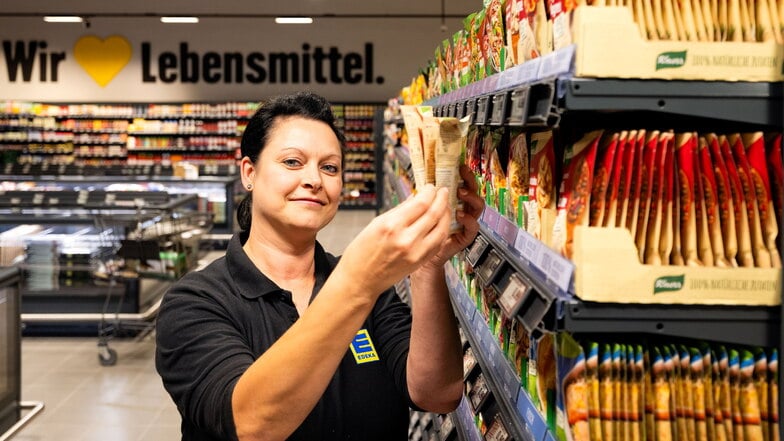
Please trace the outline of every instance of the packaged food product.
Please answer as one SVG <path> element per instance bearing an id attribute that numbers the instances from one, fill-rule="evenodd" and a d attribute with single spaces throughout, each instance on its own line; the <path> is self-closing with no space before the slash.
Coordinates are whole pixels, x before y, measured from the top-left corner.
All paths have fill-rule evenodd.
<path id="1" fill-rule="evenodd" d="M 733 385 L 730 379 L 730 362 L 728 350 L 723 346 L 719 346 L 717 353 L 718 357 L 718 367 L 720 387 L 720 406 L 725 429 L 724 431 L 728 440 L 732 440 L 736 439 L 735 422 L 735 417 Z"/>
<path id="2" fill-rule="evenodd" d="M 718 203 L 718 213 L 719 221 L 722 237 L 722 242 L 727 263 L 730 267 L 738 267 L 736 258 L 738 245 L 735 223 L 734 200 L 732 194 L 727 168 L 720 150 L 719 137 L 711 133 L 706 135 L 707 142 L 710 154 L 710 160 L 713 166 L 713 170 L 716 184 L 716 195 Z"/>
<path id="3" fill-rule="evenodd" d="M 680 393 L 680 360 L 677 348 L 673 345 L 663 345 L 663 352 L 665 359 L 665 366 L 670 386 L 670 404 L 671 414 L 670 426 L 672 430 L 671 435 L 673 439 L 678 439 L 679 431 L 679 417 L 678 417 Z"/>
<path id="4" fill-rule="evenodd" d="M 609 186 L 605 195 L 605 200 L 601 223 L 596 226 L 613 227 L 617 225 L 619 207 L 621 203 L 619 200 L 621 189 L 621 182 L 624 175 L 623 163 L 627 148 L 629 133 L 631 132 L 623 131 L 618 134 L 618 140 L 616 144 L 616 149 L 612 166 L 610 167 Z M 637 131 L 632 131 L 635 137 Z"/>
<path id="5" fill-rule="evenodd" d="M 643 160 L 641 164 L 640 173 L 642 175 L 639 196 L 639 205 L 636 222 L 636 243 L 640 262 L 644 262 L 647 233 L 653 191 L 655 163 L 658 155 L 659 132 L 656 130 L 649 132 L 645 142 L 645 146 Z"/>
<path id="6" fill-rule="evenodd" d="M 653 363 L 651 368 L 653 383 L 653 395 L 655 398 L 655 408 L 654 412 L 655 420 L 655 435 L 657 440 L 669 441 L 673 440 L 673 432 L 672 421 L 675 409 L 671 408 L 672 397 L 672 393 L 667 360 L 665 360 L 666 354 L 666 348 L 654 347 Z"/>
<path id="7" fill-rule="evenodd" d="M 754 359 L 754 364 L 752 369 L 753 383 L 757 393 L 760 421 L 759 423 L 762 435 L 762 439 L 770 441 L 771 437 L 769 422 L 770 405 L 769 400 L 768 360 L 764 349 L 759 347 L 754 349 L 753 353 Z"/>
<path id="8" fill-rule="evenodd" d="M 728 41 L 739 42 L 744 41 L 744 26 L 741 17 L 740 5 L 743 0 L 727 0 L 728 2 L 727 34 L 726 39 Z"/>
<path id="9" fill-rule="evenodd" d="M 481 177 L 483 174 L 481 158 L 482 154 L 482 143 L 483 135 L 478 126 L 471 126 L 468 132 L 466 142 L 466 161 L 468 166 L 477 177 Z"/>
<path id="10" fill-rule="evenodd" d="M 673 246 L 675 224 L 673 216 L 675 193 L 676 188 L 674 179 L 675 173 L 675 157 L 674 135 L 672 132 L 668 132 L 667 142 L 665 146 L 665 156 L 661 189 L 661 222 L 660 235 L 658 247 L 659 261 L 661 265 L 669 265 Z"/>
<path id="11" fill-rule="evenodd" d="M 684 386 L 684 379 L 682 371 L 682 361 L 681 354 L 676 346 L 672 344 L 669 355 L 673 368 L 673 375 L 671 385 L 673 386 L 672 393 L 676 419 L 676 436 L 678 440 L 684 439 L 688 439 L 686 409 L 686 398 Z M 687 364 L 687 376 L 688 374 L 688 362 Z"/>
<path id="12" fill-rule="evenodd" d="M 489 76 L 502 71 L 506 68 L 507 51 L 505 43 L 504 24 L 504 8 L 501 0 L 485 0 L 486 17 L 484 25 L 485 45 L 485 54 L 487 74 Z"/>
<path id="13" fill-rule="evenodd" d="M 705 210 L 704 213 L 704 218 L 707 224 L 711 249 L 713 253 L 712 260 L 715 267 L 727 267 L 731 266 L 726 258 L 721 221 L 721 206 L 719 200 L 719 186 L 714 171 L 714 162 L 711 156 L 707 137 L 699 137 L 700 172 Z"/>
<path id="14" fill-rule="evenodd" d="M 633 346 L 634 357 L 632 369 L 633 373 L 629 399 L 631 410 L 629 416 L 631 423 L 631 433 L 627 439 L 634 441 L 641 441 L 646 439 L 645 432 L 645 387 L 643 351 L 643 346 L 638 344 Z"/>
<path id="15" fill-rule="evenodd" d="M 666 32 L 665 36 L 666 36 L 665 40 L 671 40 L 682 41 L 686 38 L 682 34 L 682 25 L 680 22 L 680 12 L 677 8 L 675 2 L 678 0 L 663 0 L 663 8 L 664 24 Z"/>
<path id="16" fill-rule="evenodd" d="M 768 135 L 767 149 L 767 161 L 769 168 L 769 173 L 773 197 L 775 216 L 777 221 L 777 225 L 781 226 L 784 225 L 784 165 L 782 165 L 782 136 L 779 132 Z"/>
<path id="17" fill-rule="evenodd" d="M 656 265 L 662 265 L 660 250 L 662 225 L 664 214 L 664 192 L 665 186 L 664 177 L 666 173 L 666 165 L 667 157 L 674 144 L 673 135 L 671 132 L 663 132 L 659 136 L 656 154 L 653 163 L 648 220 L 645 244 L 645 248 L 642 252 L 642 261 L 647 264 Z"/>
<path id="18" fill-rule="evenodd" d="M 449 201 L 452 213 L 452 219 L 450 231 L 454 233 L 461 230 L 462 226 L 456 219 L 457 210 L 461 208 L 458 200 L 457 193 L 461 178 L 459 172 L 459 168 L 465 153 L 465 143 L 469 125 L 469 119 L 465 118 L 461 120 L 454 118 L 439 118 L 439 135 L 435 155 L 435 175 L 434 184 L 438 187 L 447 187 L 449 191 Z"/>
<path id="19" fill-rule="evenodd" d="M 531 155 L 529 193 L 529 206 L 527 210 L 529 214 L 528 225 L 528 232 L 549 246 L 551 242 L 552 230 L 554 224 L 556 212 L 555 161 L 555 152 L 553 142 L 553 135 L 551 131 L 545 131 L 531 134 Z"/>
<path id="20" fill-rule="evenodd" d="M 717 440 L 715 413 L 717 408 L 715 404 L 713 377 L 713 365 L 714 357 L 710 346 L 706 343 L 701 343 L 699 349 L 703 363 L 701 370 L 704 393 L 704 418 L 706 430 L 705 435 L 705 440 Z"/>
<path id="21" fill-rule="evenodd" d="M 729 36 L 728 33 L 728 25 L 729 21 L 728 16 L 728 0 L 718 0 L 718 41 L 727 41 Z"/>
<path id="22" fill-rule="evenodd" d="M 513 206 L 513 210 L 516 219 L 523 207 L 519 206 L 521 196 L 528 195 L 529 178 L 529 158 L 528 145 L 526 141 L 526 133 L 518 129 L 510 129 L 509 159 L 507 169 L 507 180 Z"/>
<path id="23" fill-rule="evenodd" d="M 656 407 L 657 397 L 654 385 L 653 367 L 654 353 L 652 348 L 646 346 L 643 353 L 643 379 L 644 423 L 644 429 L 645 437 L 641 439 L 657 439 L 656 428 Z"/>
<path id="24" fill-rule="evenodd" d="M 672 227 L 672 250 L 669 257 L 669 264 L 675 266 L 681 266 L 685 265 L 685 261 L 683 255 L 681 232 L 682 213 L 681 204 L 681 180 L 679 172 L 681 167 L 677 151 L 676 151 L 673 158 L 673 174 L 672 178 L 673 192 L 673 206 L 671 223 Z"/>
<path id="25" fill-rule="evenodd" d="M 781 257 L 777 245 L 779 230 L 775 214 L 774 199 L 771 189 L 771 183 L 768 172 L 768 167 L 765 149 L 765 141 L 762 132 L 742 134 L 743 143 L 746 147 L 746 155 L 749 167 L 749 181 L 751 188 L 755 193 L 757 204 L 762 237 L 770 257 L 771 267 L 778 268 L 782 267 Z M 758 3 L 765 3 L 767 0 L 758 0 Z"/>
<path id="26" fill-rule="evenodd" d="M 589 432 L 591 440 L 600 440 L 602 435 L 601 429 L 600 396 L 599 367 L 599 344 L 596 342 L 589 342 L 584 345 L 584 349 L 586 354 L 586 378 L 588 389 L 588 404 Z"/>
<path id="27" fill-rule="evenodd" d="M 560 394 L 558 396 L 557 411 L 560 416 L 557 420 L 566 421 L 571 435 L 570 439 L 574 441 L 590 441 L 589 418 L 589 390 L 585 355 L 580 345 L 565 331 L 556 335 L 556 371 Z"/>
<path id="28" fill-rule="evenodd" d="M 545 55 L 552 52 L 554 47 L 553 34 L 553 25 L 552 20 L 549 19 L 544 0 L 537 0 L 534 14 L 534 32 L 537 50 L 540 55 Z"/>
<path id="29" fill-rule="evenodd" d="M 607 198 L 608 190 L 611 184 L 610 180 L 614 170 L 615 158 L 619 137 L 619 133 L 609 133 L 602 138 L 598 146 L 591 188 L 590 205 L 590 218 L 589 225 L 594 226 L 602 226 L 604 223 L 604 218 L 606 210 Z"/>
<path id="30" fill-rule="evenodd" d="M 707 387 L 704 376 L 704 362 L 702 358 L 702 353 L 696 348 L 690 348 L 690 365 L 692 408 L 695 433 L 694 440 L 707 441 L 712 438 L 708 438 L 708 433 L 706 403 L 706 394 Z"/>
<path id="31" fill-rule="evenodd" d="M 601 439 L 610 441 L 615 440 L 614 433 L 614 418 L 613 411 L 616 405 L 615 402 L 614 384 L 612 364 L 612 347 L 608 344 L 602 344 L 600 353 L 599 366 L 600 398 L 600 403 L 601 425 L 602 430 Z"/>
<path id="32" fill-rule="evenodd" d="M 622 165 L 620 171 L 621 175 L 618 188 L 618 208 L 615 226 L 622 227 L 627 227 L 627 220 L 630 203 L 630 197 L 633 180 L 634 162 L 637 155 L 638 147 L 638 131 L 630 131 L 628 136 L 625 150 L 622 159 Z"/>
<path id="33" fill-rule="evenodd" d="M 737 243 L 738 248 L 737 255 L 738 264 L 742 267 L 754 267 L 754 262 L 750 234 L 750 228 L 748 220 L 748 211 L 746 208 L 746 202 L 743 189 L 734 157 L 731 150 L 729 139 L 725 136 L 719 136 L 719 143 L 722 156 L 724 160 L 727 171 L 730 188 L 732 194 Z"/>
<path id="34" fill-rule="evenodd" d="M 743 439 L 746 441 L 763 441 L 763 434 L 761 425 L 760 402 L 754 382 L 754 367 L 755 363 L 754 356 L 751 351 L 745 349 L 740 351 L 739 380 L 739 405 L 742 418 L 743 432 L 744 432 Z"/>
<path id="35" fill-rule="evenodd" d="M 411 105 L 401 105 L 401 110 L 409 142 L 409 153 L 413 172 L 415 180 L 415 188 L 420 188 L 427 183 L 427 178 L 424 149 L 422 135 L 423 123 L 423 115 L 427 113 L 430 109 Z"/>
<path id="36" fill-rule="evenodd" d="M 569 147 L 564 154 L 565 168 L 561 185 L 557 217 L 553 229 L 551 246 L 566 257 L 571 259 L 572 253 L 573 230 L 576 225 L 588 225 L 594 164 L 602 131 L 595 131 L 589 133 Z"/>
<path id="37" fill-rule="evenodd" d="M 694 151 L 695 147 L 694 137 L 692 133 L 676 134 L 676 150 L 678 157 L 678 167 L 680 214 L 680 246 L 685 264 L 689 266 L 702 266 L 698 257 L 697 242 L 696 195 L 695 190 L 697 183 L 695 174 L 696 168 Z"/>
<path id="38" fill-rule="evenodd" d="M 710 234 L 706 214 L 706 203 L 703 192 L 702 177 L 702 171 L 700 166 L 699 145 L 699 138 L 695 132 L 693 135 L 694 148 L 695 182 L 695 201 L 697 233 L 697 250 L 700 261 L 704 266 L 714 266 L 712 249 L 710 241 Z"/>
<path id="39" fill-rule="evenodd" d="M 720 366 L 720 350 L 711 349 L 711 359 L 712 367 L 711 378 L 713 386 L 713 399 L 715 440 L 720 441 L 728 441 L 732 438 L 728 435 L 727 426 L 725 419 L 725 408 L 724 410 L 725 400 L 728 404 L 728 399 L 725 398 L 722 374 L 722 369 Z M 729 418 L 730 412 L 728 408 L 726 414 Z M 726 356 L 724 360 L 726 363 Z"/>
<path id="40" fill-rule="evenodd" d="M 627 207 L 626 226 L 630 232 L 632 239 L 636 241 L 637 233 L 638 220 L 641 202 L 641 188 L 644 174 L 642 170 L 643 159 L 647 145 L 646 141 L 647 137 L 647 132 L 643 130 L 638 131 L 637 146 L 632 164 L 633 172 L 629 197 L 629 206 Z"/>
<path id="41" fill-rule="evenodd" d="M 441 94 L 453 91 L 455 87 L 453 80 L 454 76 L 453 72 L 454 66 L 454 52 L 451 38 L 442 40 L 442 49 L 443 64 L 442 85 Z"/>
<path id="42" fill-rule="evenodd" d="M 517 65 L 523 62 L 524 60 L 517 51 L 520 39 L 521 29 L 524 25 L 520 22 L 524 19 L 524 0 L 506 0 L 504 6 L 505 10 L 504 12 L 506 40 L 507 66 Z"/>
<path id="43" fill-rule="evenodd" d="M 625 439 L 624 435 L 625 427 L 625 408 L 626 404 L 624 394 L 626 381 L 625 370 L 625 352 L 626 347 L 617 343 L 613 344 L 612 368 L 614 403 L 613 414 L 613 433 L 614 439 L 618 440 Z"/>
<path id="44" fill-rule="evenodd" d="M 542 415 L 548 415 L 548 423 L 556 423 L 551 419 L 555 416 L 556 402 L 556 360 L 553 334 L 545 333 L 539 339 L 536 346 L 536 369 L 537 373 L 535 383 L 540 403 Z"/>
<path id="45" fill-rule="evenodd" d="M 544 9 L 544 2 L 535 0 L 523 0 L 523 8 L 522 15 L 520 19 L 520 38 L 516 48 L 518 55 L 518 59 L 522 62 L 539 57 L 538 39 L 536 29 L 538 15 L 537 10 L 540 6 Z"/>
<path id="46" fill-rule="evenodd" d="M 729 371 L 730 393 L 730 403 L 732 412 L 733 430 L 734 439 L 740 441 L 744 441 L 746 433 L 744 426 L 744 420 L 741 407 L 741 378 L 740 355 L 736 349 L 728 349 L 729 359 Z"/>
<path id="47" fill-rule="evenodd" d="M 471 64 L 471 45 L 468 39 L 469 37 L 469 33 L 466 29 L 462 29 L 455 32 L 455 37 L 457 54 L 456 56 L 458 68 L 457 72 L 459 87 L 465 87 L 473 80 Z"/>
<path id="48" fill-rule="evenodd" d="M 748 162 L 744 144 L 742 137 L 738 134 L 730 135 L 730 144 L 737 167 L 737 172 L 742 188 L 748 215 L 748 222 L 752 253 L 754 257 L 755 267 L 768 268 L 772 267 L 771 256 L 764 241 L 760 220 L 761 220 L 756 193 L 751 172 L 751 168 Z"/>

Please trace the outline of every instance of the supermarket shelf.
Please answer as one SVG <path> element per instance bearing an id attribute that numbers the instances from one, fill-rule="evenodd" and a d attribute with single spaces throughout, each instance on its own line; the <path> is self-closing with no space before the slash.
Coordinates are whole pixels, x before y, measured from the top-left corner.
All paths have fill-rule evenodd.
<path id="1" fill-rule="evenodd" d="M 463 328 L 487 382 L 500 409 L 504 424 L 515 440 L 542 441 L 554 440 L 543 418 L 521 387 L 520 379 L 503 353 L 483 318 L 468 295 L 455 269 L 449 264 L 447 270 L 447 283 L 459 322 Z"/>
<path id="2" fill-rule="evenodd" d="M 746 345 L 778 347 L 781 341 L 781 313 L 778 307 L 747 307 L 712 305 L 623 304 L 584 302 L 560 287 L 568 286 L 574 271 L 573 264 L 500 216 L 491 208 L 485 208 L 480 234 L 502 258 L 495 279 L 491 281 L 496 287 L 505 287 L 511 274 L 517 273 L 531 289 L 517 318 L 524 324 L 527 330 L 569 331 L 575 333 L 638 333 L 699 339 Z M 496 219 L 496 223 L 489 227 L 485 219 Z M 566 285 L 559 284 L 558 280 L 567 281 Z"/>

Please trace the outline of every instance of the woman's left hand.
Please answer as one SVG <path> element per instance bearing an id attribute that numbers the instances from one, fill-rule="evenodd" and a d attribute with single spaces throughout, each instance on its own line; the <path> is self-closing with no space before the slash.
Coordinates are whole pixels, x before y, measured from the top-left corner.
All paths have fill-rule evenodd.
<path id="1" fill-rule="evenodd" d="M 460 174 L 465 184 L 458 189 L 458 198 L 463 204 L 463 208 L 458 210 L 456 214 L 456 220 L 461 224 L 462 230 L 450 235 L 439 251 L 426 265 L 441 268 L 451 257 L 471 244 L 479 231 L 478 219 L 484 210 L 485 204 L 484 200 L 478 195 L 478 186 L 474 174 L 466 164 L 460 164 Z"/>

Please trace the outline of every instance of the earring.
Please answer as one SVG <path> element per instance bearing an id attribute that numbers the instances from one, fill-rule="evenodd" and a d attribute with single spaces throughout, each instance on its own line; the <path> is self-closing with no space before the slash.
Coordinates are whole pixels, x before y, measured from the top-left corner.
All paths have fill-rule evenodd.
<path id="1" fill-rule="evenodd" d="M 252 188 L 252 184 L 247 184 L 246 188 L 249 190 L 253 189 Z"/>

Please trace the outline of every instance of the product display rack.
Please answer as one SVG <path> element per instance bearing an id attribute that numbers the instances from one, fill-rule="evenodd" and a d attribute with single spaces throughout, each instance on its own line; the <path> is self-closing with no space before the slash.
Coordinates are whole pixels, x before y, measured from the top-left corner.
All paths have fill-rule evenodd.
<path id="1" fill-rule="evenodd" d="M 781 131 L 784 126 L 783 83 L 769 83 L 588 79 L 571 77 L 573 48 L 568 48 L 423 103 L 432 106 L 435 116 L 469 117 L 474 125 L 543 128 L 633 127 L 650 124 L 701 130 L 719 125 L 728 130 L 740 130 L 752 126 L 759 130 Z M 749 346 L 760 346 L 784 350 L 782 324 L 783 306 L 735 306 L 603 303 L 583 301 L 573 295 L 574 264 L 543 244 L 492 208 L 487 207 L 480 221 L 480 236 L 466 254 L 473 254 L 474 273 L 484 273 L 486 280 L 481 281 L 498 289 L 507 285 L 512 273 L 523 282 L 524 292 L 516 308 L 515 318 L 532 334 L 564 331 L 578 335 L 622 335 L 663 336 Z M 507 373 L 496 371 L 506 360 L 465 288 L 451 268 L 448 283 L 461 326 L 480 347 L 478 362 L 493 378 L 488 382 L 504 403 L 505 415 L 514 421 L 515 438 L 536 440 L 553 436 L 551 430 L 533 432 L 532 427 L 547 427 L 535 407 L 525 407 L 527 395 L 523 390 L 523 400 L 502 391 Z M 404 180 L 399 179 L 389 184 L 391 189 Z M 492 252 L 495 258 L 482 261 Z M 784 243 L 783 235 L 779 232 L 779 243 Z"/>
<path id="2" fill-rule="evenodd" d="M 373 103 L 363 104 L 333 104 L 332 109 L 336 119 L 336 126 L 343 130 L 346 138 L 343 191 L 340 207 L 346 209 L 378 209 L 382 187 L 379 183 L 382 171 L 381 157 L 378 151 L 379 143 L 377 139 L 378 128 L 377 114 L 383 109 L 380 104 Z"/>

